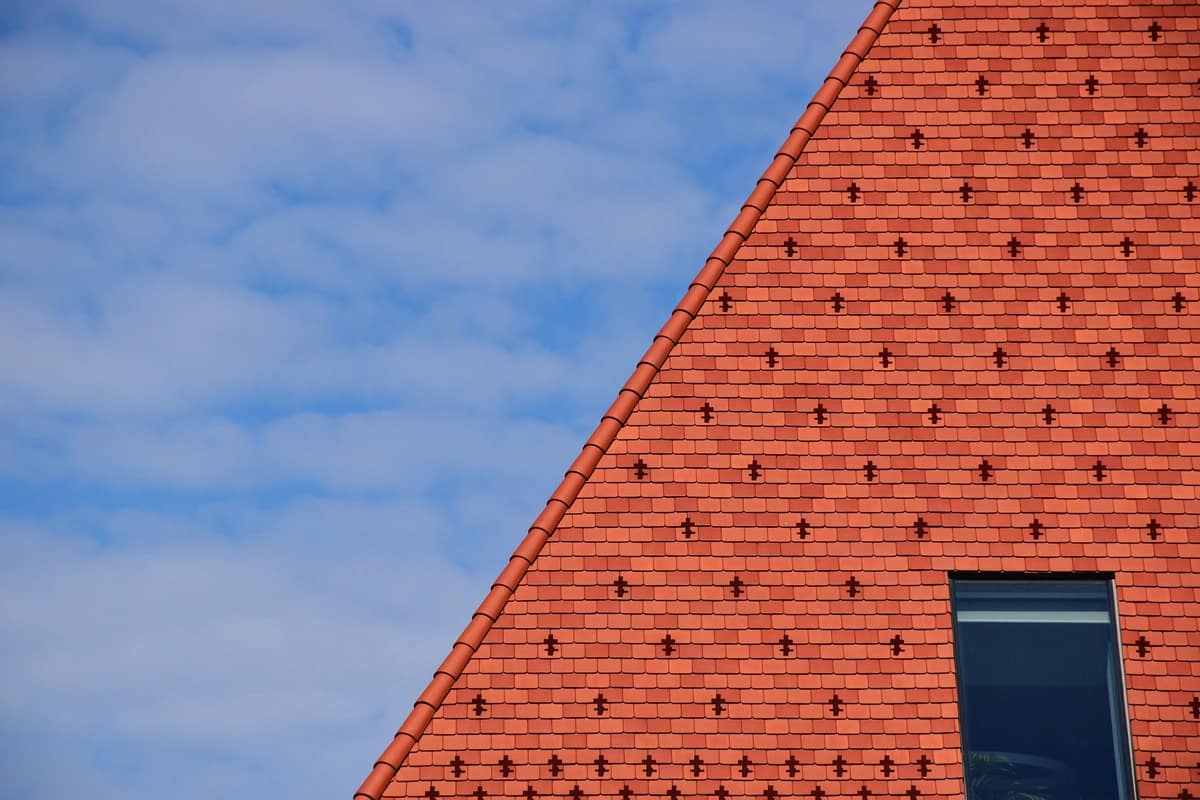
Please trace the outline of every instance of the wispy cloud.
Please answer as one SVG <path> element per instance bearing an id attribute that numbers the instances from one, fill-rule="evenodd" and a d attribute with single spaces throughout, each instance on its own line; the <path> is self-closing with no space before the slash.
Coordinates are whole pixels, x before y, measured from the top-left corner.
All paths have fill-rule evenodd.
<path id="1" fill-rule="evenodd" d="M 384 1 L 18 2 L 0 20 L 0 499 L 0 773 L 20 796 L 109 798 L 348 797 L 391 736 L 503 563 L 868 10 L 869 0 L 832 4 L 641 4 L 400 5 Z"/>

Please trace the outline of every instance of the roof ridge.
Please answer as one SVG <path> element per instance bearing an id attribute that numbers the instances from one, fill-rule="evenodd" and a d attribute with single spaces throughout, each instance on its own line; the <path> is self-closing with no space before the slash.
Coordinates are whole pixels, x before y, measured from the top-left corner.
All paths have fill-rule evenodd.
<path id="1" fill-rule="evenodd" d="M 537 518 L 462 633 L 386 749 L 376 761 L 371 772 L 354 795 L 354 800 L 379 800 L 502 611 L 511 596 L 647 390 L 678 341 L 694 319 L 725 270 L 745 242 L 834 102 L 873 46 L 902 0 L 878 0 L 796 124 L 720 241 L 628 379 Z"/>

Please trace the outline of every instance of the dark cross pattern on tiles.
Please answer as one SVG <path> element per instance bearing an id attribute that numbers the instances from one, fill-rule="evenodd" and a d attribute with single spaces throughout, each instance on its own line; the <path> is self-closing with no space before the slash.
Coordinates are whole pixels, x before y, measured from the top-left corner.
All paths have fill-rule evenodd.
<path id="1" fill-rule="evenodd" d="M 857 581 L 856 577 L 852 576 L 844 583 L 846 584 L 848 593 L 851 598 L 856 597 L 860 592 L 861 583 Z"/>
<path id="2" fill-rule="evenodd" d="M 767 800 L 777 800 L 778 796 L 778 792 L 776 790 L 773 785 L 769 784 L 764 790 L 763 793 L 763 797 Z"/>
<path id="3" fill-rule="evenodd" d="M 779 354 L 772 346 L 766 351 L 765 356 L 767 360 L 768 367 L 773 368 L 778 364 Z"/>
<path id="4" fill-rule="evenodd" d="M 560 642 L 554 636 L 551 631 L 543 642 L 545 646 L 547 655 L 552 656 L 559 650 L 558 645 Z"/>
<path id="5" fill-rule="evenodd" d="M 585 796 L 584 792 L 580 788 L 576 783 L 573 787 L 568 794 L 573 800 L 582 800 Z"/>
<path id="6" fill-rule="evenodd" d="M 473 710 L 476 716 L 482 716 L 486 709 L 487 704 L 481 693 L 477 693 L 475 697 L 470 701 L 473 706 Z"/>
<path id="7" fill-rule="evenodd" d="M 887 368 L 893 363 L 892 357 L 893 355 L 889 349 L 885 346 L 879 353 L 880 361 L 882 367 Z"/>
<path id="8" fill-rule="evenodd" d="M 1193 202 L 1200 192 L 1200 187 L 1197 187 L 1193 181 L 1190 180 L 1184 187 L 1184 195 L 1187 202 Z"/>
<path id="9" fill-rule="evenodd" d="M 730 311 L 732 307 L 732 301 L 733 299 L 730 295 L 727 290 L 724 290 L 722 294 L 717 298 L 719 302 L 721 310 L 724 312 Z"/>
<path id="10" fill-rule="evenodd" d="M 477 800 L 483 800 L 487 797 L 487 793 L 480 784 L 475 789 L 472 793 L 472 796 Z"/>
<path id="11" fill-rule="evenodd" d="M 1110 349 L 1105 353 L 1107 360 L 1108 366 L 1115 368 L 1117 365 L 1120 354 L 1115 348 L 1110 346 Z"/>
<path id="12" fill-rule="evenodd" d="M 1191 712 L 1191 716 L 1195 719 L 1200 719 L 1200 696 L 1193 697 L 1188 705 Z"/>
<path id="13" fill-rule="evenodd" d="M 729 583 L 734 597 L 740 597 L 743 593 L 745 584 L 743 582 L 737 575 Z"/>
<path id="14" fill-rule="evenodd" d="M 533 800 L 537 797 L 538 793 L 531 785 L 527 785 L 526 789 L 521 794 L 528 800 Z"/>
<path id="15" fill-rule="evenodd" d="M 648 753 L 644 760 L 640 762 L 643 766 L 643 771 L 646 777 L 651 777 L 654 775 L 656 762 L 654 758 Z"/>
<path id="16" fill-rule="evenodd" d="M 1019 252 L 1022 247 L 1021 243 L 1015 235 L 1013 235 L 1007 244 L 1009 256 L 1014 258 L 1018 256 Z"/>
<path id="17" fill-rule="evenodd" d="M 856 182 L 852 182 L 847 190 L 850 202 L 852 203 L 856 203 L 862 193 Z"/>
<path id="18" fill-rule="evenodd" d="M 608 761 L 602 753 L 593 762 L 596 768 L 597 775 L 602 778 L 608 771 Z"/>
<path id="19" fill-rule="evenodd" d="M 1002 367 L 1005 365 L 1006 353 L 1002 348 L 998 347 L 992 354 L 994 361 L 996 367 Z"/>
<path id="20" fill-rule="evenodd" d="M 1151 41 L 1157 42 L 1160 38 L 1163 30 L 1162 26 L 1155 19 L 1147 29 L 1150 37 Z"/>
<path id="21" fill-rule="evenodd" d="M 1056 412 L 1054 408 L 1048 403 L 1042 410 L 1043 417 L 1046 424 L 1053 424 Z"/>
<path id="22" fill-rule="evenodd" d="M 903 650 L 904 641 L 900 634 L 896 634 L 888 643 L 891 647 L 892 656 L 900 655 Z"/>
<path id="23" fill-rule="evenodd" d="M 1059 311 L 1065 313 L 1067 310 L 1068 303 L 1070 302 L 1070 298 L 1066 295 L 1065 291 L 1061 291 L 1057 299 Z"/>
<path id="24" fill-rule="evenodd" d="M 1097 92 L 1097 87 L 1100 85 L 1098 80 L 1092 73 L 1084 82 L 1088 94 L 1094 96 Z"/>
<path id="25" fill-rule="evenodd" d="M 737 763 L 742 778 L 747 778 L 751 773 L 752 762 L 746 754 L 743 754 L 741 758 Z"/>
<path id="26" fill-rule="evenodd" d="M 934 403 L 929 407 L 928 412 L 931 423 L 936 425 L 939 421 L 941 417 L 942 411 L 936 403 Z"/>
<path id="27" fill-rule="evenodd" d="M 894 243 L 897 256 L 903 258 L 908 250 L 908 242 L 902 237 L 898 237 Z"/>
<path id="28" fill-rule="evenodd" d="M 624 595 L 628 593 L 628 583 L 620 574 L 617 579 L 612 583 L 615 588 L 615 592 L 618 597 L 624 597 Z"/>
<path id="29" fill-rule="evenodd" d="M 713 415 L 714 409 L 709 402 L 706 401 L 700 408 L 702 415 L 702 419 L 705 423 L 709 423 L 714 419 Z"/>
<path id="30" fill-rule="evenodd" d="M 423 795 L 430 800 L 437 800 L 439 796 L 439 793 L 435 787 L 431 784 L 427 791 Z"/>
<path id="31" fill-rule="evenodd" d="M 1098 459 L 1097 462 L 1093 465 L 1092 470 L 1095 477 L 1098 482 L 1102 482 L 1107 471 L 1105 465 Z"/>
<path id="32" fill-rule="evenodd" d="M 1070 190 L 1071 197 L 1074 203 L 1080 204 L 1085 194 L 1085 190 L 1077 180 Z"/>
<path id="33" fill-rule="evenodd" d="M 839 716 L 844 709 L 844 704 L 840 697 L 835 693 L 832 697 L 829 702 L 833 716 Z"/>
<path id="34" fill-rule="evenodd" d="M 874 481 L 877 474 L 877 468 L 873 461 L 869 460 L 864 467 L 864 474 L 867 481 Z"/>
<path id="35" fill-rule="evenodd" d="M 1140 126 L 1134 134 L 1134 139 L 1137 146 L 1140 149 L 1144 148 L 1149 139 L 1149 134 Z"/>
<path id="36" fill-rule="evenodd" d="M 784 762 L 787 768 L 789 777 L 794 778 L 798 772 L 799 761 L 793 754 L 789 754 L 789 758 Z"/>
<path id="37" fill-rule="evenodd" d="M 678 644 L 668 632 L 663 638 L 660 643 L 662 646 L 664 654 L 669 657 L 677 650 L 676 644 Z"/>
<path id="38" fill-rule="evenodd" d="M 1149 640 L 1143 635 L 1139 635 L 1139 636 L 1135 643 L 1139 657 L 1145 657 L 1149 652 L 1151 646 Z"/>
<path id="39" fill-rule="evenodd" d="M 719 800 L 727 800 L 730 794 L 726 788 L 723 784 L 720 784 L 714 792 L 714 796 Z"/>
<path id="40" fill-rule="evenodd" d="M 786 656 L 790 656 L 793 651 L 793 640 L 785 633 L 778 643 L 780 647 L 782 655 Z"/>
<path id="41" fill-rule="evenodd" d="M 968 182 L 964 181 L 962 185 L 957 190 L 963 202 L 966 203 L 970 201 L 974 190 Z"/>
<path id="42" fill-rule="evenodd" d="M 914 149 L 919 150 L 924 144 L 927 138 L 919 128 L 916 128 L 909 137 L 911 141 Z"/>
<path id="43" fill-rule="evenodd" d="M 832 763 L 836 777 L 840 778 L 844 776 L 846 772 L 847 761 L 839 753 Z"/>
<path id="44" fill-rule="evenodd" d="M 751 480 L 756 482 L 763 475 L 762 466 L 754 458 L 748 466 L 748 473 Z"/>
<path id="45" fill-rule="evenodd" d="M 499 761 L 498 764 L 500 767 L 502 777 L 507 778 L 510 776 L 513 770 L 514 763 L 506 753 Z"/>
<path id="46" fill-rule="evenodd" d="M 710 700 L 715 715 L 719 716 L 725 712 L 728 707 L 725 700 L 720 693 L 716 693 L 711 701 Z"/>
<path id="47" fill-rule="evenodd" d="M 926 522 L 922 517 L 918 517 L 914 524 L 914 534 L 919 538 L 923 538 L 928 534 L 929 530 Z"/>
<path id="48" fill-rule="evenodd" d="M 1186 789 L 1183 789 L 1177 796 L 1177 800 L 1195 800 L 1194 796 Z"/>
<path id="49" fill-rule="evenodd" d="M 819 786 L 814 787 L 810 794 L 815 800 L 824 800 L 826 794 L 822 788 L 818 785 Z"/>
<path id="50" fill-rule="evenodd" d="M 925 779 L 929 774 L 931 761 L 927 755 L 923 754 L 916 763 L 918 764 L 920 776 Z"/>
<path id="51" fill-rule="evenodd" d="M 977 94 L 981 96 L 985 95 L 987 88 L 990 84 L 984 75 L 980 74 L 974 83 L 975 83 Z"/>
<path id="52" fill-rule="evenodd" d="M 626 784 L 617 792 L 623 800 L 631 800 L 634 796 L 632 789 Z"/>
<path id="53" fill-rule="evenodd" d="M 1035 30 L 1037 33 L 1039 42 L 1044 43 L 1048 41 L 1049 27 L 1043 20 Z"/>
<path id="54" fill-rule="evenodd" d="M 869 800 L 872 794 L 866 785 L 862 785 L 860 789 L 856 794 L 863 800 Z"/>
<path id="55" fill-rule="evenodd" d="M 1034 133 L 1028 128 L 1020 135 L 1024 148 L 1026 149 L 1030 149 L 1032 148 L 1036 138 Z"/>
<path id="56" fill-rule="evenodd" d="M 1147 776 L 1152 779 L 1157 778 L 1161 764 L 1152 754 L 1145 764 L 1147 771 Z"/>
<path id="57" fill-rule="evenodd" d="M 948 290 L 941 299 L 944 311 L 949 312 L 953 311 L 955 301 L 954 297 Z"/>
<path id="58" fill-rule="evenodd" d="M 1030 535 L 1037 541 L 1044 533 L 1044 529 L 1039 520 L 1035 518 L 1029 525 Z"/>
<path id="59" fill-rule="evenodd" d="M 603 716 L 609 709 L 608 701 L 602 692 L 596 696 L 593 702 L 597 714 Z"/>
<path id="60" fill-rule="evenodd" d="M 790 258 L 794 257 L 796 253 L 797 243 L 790 235 L 787 240 L 784 241 L 786 255 Z"/>
<path id="61" fill-rule="evenodd" d="M 1161 534 L 1161 528 L 1157 520 L 1151 519 L 1147 526 L 1147 532 L 1151 540 L 1157 540 Z"/>
<path id="62" fill-rule="evenodd" d="M 686 540 L 693 537 L 697 532 L 694 524 L 689 515 L 687 516 L 681 524 L 681 528 L 680 532 Z"/>
<path id="63" fill-rule="evenodd" d="M 817 424 L 824 424 L 827 418 L 827 410 L 820 401 L 815 408 L 813 413 L 816 415 Z"/>
<path id="64" fill-rule="evenodd" d="M 873 75 L 869 75 L 864 82 L 868 96 L 873 96 L 877 93 L 878 82 Z"/>
<path id="65" fill-rule="evenodd" d="M 984 483 L 990 480 L 994 473 L 993 467 L 991 466 L 989 461 L 985 458 L 980 463 L 978 469 L 980 474 L 980 478 Z"/>
<path id="66" fill-rule="evenodd" d="M 910 785 L 910 787 L 905 793 L 909 800 L 918 800 L 921 796 L 920 790 L 915 787 L 915 785 Z"/>
<path id="67" fill-rule="evenodd" d="M 700 777 L 704 763 L 698 754 L 694 754 L 692 758 L 688 763 L 690 764 L 693 777 Z"/>
<path id="68" fill-rule="evenodd" d="M 648 474 L 648 468 L 644 461 L 639 457 L 634 465 L 635 475 L 638 480 L 642 480 L 646 478 Z"/>
<path id="69" fill-rule="evenodd" d="M 835 292 L 831 299 L 833 306 L 834 313 L 840 313 L 844 308 L 844 298 L 839 292 Z"/>
<path id="70" fill-rule="evenodd" d="M 1174 310 L 1178 313 L 1182 312 L 1184 304 L 1186 300 L 1183 294 L 1177 291 L 1171 299 L 1172 299 Z"/>
<path id="71" fill-rule="evenodd" d="M 670 788 L 665 792 L 666 796 L 672 800 L 679 800 L 682 793 L 675 784 L 672 784 Z"/>
<path id="72" fill-rule="evenodd" d="M 796 529 L 797 535 L 802 539 L 806 539 L 811 533 L 809 524 L 806 519 L 801 519 L 797 524 Z"/>
<path id="73" fill-rule="evenodd" d="M 937 43 L 941 40 L 942 29 L 935 23 L 930 26 L 927 32 L 931 43 Z"/>
<path id="74" fill-rule="evenodd" d="M 547 763 L 550 768 L 550 773 L 552 777 L 557 777 L 562 771 L 563 763 L 559 756 L 556 753 L 551 755 L 551 756 Z"/>
<path id="75" fill-rule="evenodd" d="M 465 764 L 460 755 L 456 754 L 453 760 L 448 763 L 451 767 L 455 778 L 461 777 L 463 773 L 463 768 Z"/>
<path id="76" fill-rule="evenodd" d="M 1133 241 L 1126 235 L 1120 243 L 1122 254 L 1126 257 L 1130 257 L 1133 252 Z"/>

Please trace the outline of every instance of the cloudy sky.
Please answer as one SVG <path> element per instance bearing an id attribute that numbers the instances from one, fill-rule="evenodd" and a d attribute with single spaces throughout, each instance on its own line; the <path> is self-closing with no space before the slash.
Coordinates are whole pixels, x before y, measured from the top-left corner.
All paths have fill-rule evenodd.
<path id="1" fill-rule="evenodd" d="M 871 6 L 869 0 L 734 3 L 668 2 L 415 4 L 364 0 L 0 0 L 0 687 L 0 768 L 6 797 L 207 800 L 253 796 L 311 800 L 351 796 L 763 170 Z"/>

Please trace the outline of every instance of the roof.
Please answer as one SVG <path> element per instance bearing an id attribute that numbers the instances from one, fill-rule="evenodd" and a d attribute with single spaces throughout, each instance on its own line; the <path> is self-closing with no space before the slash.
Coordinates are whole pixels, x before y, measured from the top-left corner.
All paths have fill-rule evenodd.
<path id="1" fill-rule="evenodd" d="M 946 573 L 953 570 L 1113 572 L 1116 578 L 1135 758 L 1156 757 L 1157 775 L 1138 774 L 1142 796 L 1173 797 L 1200 784 L 1200 716 L 1188 704 L 1200 695 L 1200 568 L 1196 311 L 1200 306 L 1200 3 L 1178 1 L 881 0 L 874 8 L 580 454 L 355 798 L 650 797 L 847 795 L 961 797 L 963 777 Z"/>

